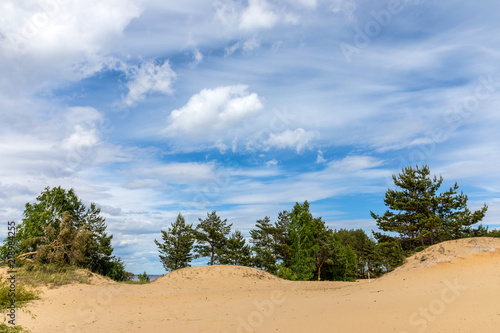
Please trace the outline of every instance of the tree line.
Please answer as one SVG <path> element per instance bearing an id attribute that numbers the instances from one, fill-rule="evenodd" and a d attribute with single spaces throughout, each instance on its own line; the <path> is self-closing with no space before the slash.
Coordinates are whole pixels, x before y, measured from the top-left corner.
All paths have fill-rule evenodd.
<path id="1" fill-rule="evenodd" d="M 489 230 L 478 223 L 483 219 L 487 210 L 486 205 L 476 211 L 471 211 L 467 206 L 468 197 L 462 192 L 458 193 L 458 187 L 456 183 L 449 190 L 439 191 L 443 181 L 442 177 L 430 176 L 429 166 L 404 167 L 400 174 L 393 176 L 394 188 L 386 190 L 384 201 L 389 210 L 380 215 L 370 212 L 380 230 L 369 236 L 362 230 L 331 230 L 320 217 L 313 217 L 308 202 L 296 203 L 290 211 L 280 212 L 273 223 L 268 216 L 256 221 L 254 229 L 250 230 L 248 241 L 239 230 L 231 231 L 232 224 L 218 216 L 216 210 L 210 213 L 195 226 L 186 223 L 185 219 L 180 213 L 167 230 L 161 230 L 161 240 L 153 240 L 158 247 L 160 259 L 167 272 L 190 266 L 194 259 L 207 258 L 207 265 L 240 265 L 258 268 L 286 279 L 295 280 L 352 280 L 382 274 L 393 269 L 402 263 L 405 257 L 436 243 L 457 238 L 486 236 L 500 237 L 500 230 Z M 26 203 L 22 222 L 18 225 L 15 238 L 10 242 L 6 239 L 0 249 L 0 260 L 9 261 L 9 249 L 13 246 L 18 263 L 68 265 L 85 268 L 118 281 L 130 279 L 132 274 L 125 271 L 125 266 L 122 260 L 113 254 L 112 235 L 107 234 L 105 220 L 95 202 L 85 206 L 72 189 L 66 190 L 60 187 L 47 187 L 36 199 L 35 203 Z"/>
<path id="2" fill-rule="evenodd" d="M 268 216 L 256 221 L 255 228 L 249 231 L 250 238 L 248 243 L 239 230 L 231 231 L 232 224 L 228 224 L 226 219 L 222 220 L 215 211 L 208 213 L 205 219 L 200 218 L 197 227 L 186 223 L 181 213 L 167 230 L 162 230 L 162 242 L 155 240 L 160 252 L 159 257 L 167 272 L 190 266 L 191 261 L 198 258 L 208 258 L 207 264 L 241 265 L 257 268 L 290 280 L 350 280 L 383 274 L 402 264 L 406 257 L 429 246 L 443 241 L 468 237 L 499 236 L 499 230 L 490 231 L 481 225 L 472 227 L 484 218 L 488 206 L 473 212 L 467 207 L 468 196 L 459 192 L 457 182 L 448 190 L 439 193 L 444 178 L 431 177 L 429 166 L 403 167 L 401 174 L 393 176 L 395 188 L 387 190 L 384 202 L 389 209 L 381 215 L 370 212 L 380 230 L 370 237 L 362 230 L 330 230 L 321 217 L 313 218 L 307 201 L 295 204 L 292 210 L 280 212 L 274 224 Z"/>

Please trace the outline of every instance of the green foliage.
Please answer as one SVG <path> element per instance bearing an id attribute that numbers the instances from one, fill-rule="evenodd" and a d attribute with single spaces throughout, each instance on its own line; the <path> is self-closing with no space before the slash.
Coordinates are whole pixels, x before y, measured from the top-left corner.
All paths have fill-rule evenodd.
<path id="1" fill-rule="evenodd" d="M 100 214 L 100 209 L 92 202 L 88 210 L 76 195 L 73 189 L 67 191 L 59 187 L 52 188 L 47 187 L 36 199 L 36 203 L 27 203 L 25 207 L 23 222 L 18 225 L 14 245 L 15 253 L 22 259 L 43 264 L 52 263 L 60 266 L 71 265 L 89 269 L 96 273 L 116 279 L 121 279 L 125 274 L 123 263 L 117 258 L 112 255 L 113 249 L 111 245 L 112 236 L 107 236 L 105 220 Z M 0 250 L 1 259 L 6 259 L 8 247 L 7 239 Z"/>
<path id="2" fill-rule="evenodd" d="M 277 268 L 276 275 L 281 278 L 284 279 L 294 281 L 298 280 L 298 278 L 291 268 L 287 267 L 282 264 L 281 264 L 277 266 Z"/>
<path id="3" fill-rule="evenodd" d="M 369 272 L 371 277 L 375 277 L 381 275 L 385 267 L 382 252 L 376 241 L 371 238 L 361 229 L 353 230 L 341 229 L 334 232 L 334 237 L 342 246 L 351 248 L 357 256 L 357 278 L 367 278 Z"/>
<path id="4" fill-rule="evenodd" d="M 246 245 L 246 242 L 242 234 L 239 230 L 236 230 L 229 238 L 226 243 L 226 245 L 220 252 L 220 263 L 227 265 L 237 265 L 246 266 L 250 264 L 252 260 L 251 255 L 251 251 L 250 246 Z"/>
<path id="5" fill-rule="evenodd" d="M 146 272 L 145 270 L 143 274 L 139 274 L 138 277 L 140 283 L 149 283 L 150 281 L 150 279 Z"/>
<path id="6" fill-rule="evenodd" d="M 500 230 L 498 229 L 493 229 L 495 230 L 491 230 L 486 234 L 484 235 L 487 237 L 500 237 Z"/>
<path id="7" fill-rule="evenodd" d="M 410 166 L 403 168 L 401 173 L 397 176 L 393 175 L 394 184 L 400 189 L 387 189 L 384 202 L 390 209 L 383 215 L 377 215 L 371 212 L 380 230 L 399 234 L 396 237 L 404 251 L 411 252 L 418 246 L 432 245 L 441 241 L 474 236 L 483 236 L 487 230 L 480 225 L 476 230 L 471 227 L 483 219 L 487 209 L 486 204 L 479 211 L 471 212 L 467 207 L 468 198 L 464 193 L 457 194 L 458 187 L 457 183 L 447 191 L 437 194 L 444 178 L 430 177 L 429 167 L 425 165 L 419 168 L 418 165 L 414 168 Z M 382 235 L 374 233 L 376 238 Z"/>
<path id="8" fill-rule="evenodd" d="M 20 326 L 14 326 L 6 324 L 4 319 L 4 323 L 0 323 L 0 332 L 5 333 L 31 333 L 31 331 L 23 328 Z"/>
<path id="9" fill-rule="evenodd" d="M 24 284 L 17 282 L 15 289 L 15 293 L 16 307 L 21 307 L 31 300 L 36 300 L 40 298 L 41 291 L 34 289 L 29 288 Z M 0 277 L 0 310 L 4 310 L 11 305 L 11 295 L 9 295 L 10 287 L 10 282 Z"/>
<path id="10" fill-rule="evenodd" d="M 276 222 L 272 231 L 273 235 L 273 241 L 274 254 L 278 262 L 288 267 L 290 264 L 290 260 L 292 256 L 292 251 L 289 232 L 291 223 L 290 216 L 289 212 L 283 211 L 278 214 L 278 218 Z"/>
<path id="11" fill-rule="evenodd" d="M 102 271 L 107 273 L 104 275 L 116 281 L 126 281 L 132 278 L 133 274 L 125 271 L 125 265 L 123 261 L 119 258 L 113 256 L 110 260 L 103 263 Z"/>
<path id="12" fill-rule="evenodd" d="M 207 213 L 207 218 L 203 220 L 199 219 L 200 222 L 195 230 L 195 234 L 197 242 L 195 249 L 196 254 L 197 252 L 197 257 L 210 257 L 209 265 L 212 265 L 220 263 L 220 258 L 226 245 L 228 236 L 230 232 L 232 224 L 227 225 L 227 219 L 222 220 L 216 213 L 216 210 L 211 213 Z"/>
<path id="13" fill-rule="evenodd" d="M 382 265 L 388 273 L 402 264 L 407 255 L 403 249 L 400 243 L 397 239 L 391 239 L 380 237 L 381 239 L 378 244 L 378 247 L 381 254 Z"/>
<path id="14" fill-rule="evenodd" d="M 91 274 L 86 270 L 80 270 L 74 266 L 62 266 L 51 263 L 45 264 L 28 263 L 17 269 L 16 277 L 21 283 L 33 285 L 47 285 L 51 287 L 64 285 L 77 282 L 78 283 L 91 283 L 89 278 Z"/>
<path id="15" fill-rule="evenodd" d="M 277 258 L 275 251 L 276 249 L 276 243 L 275 239 L 276 231 L 275 227 L 270 222 L 270 218 L 266 216 L 265 218 L 257 221 L 255 230 L 250 230 L 252 249 L 255 255 L 253 262 L 254 267 L 261 269 L 273 274 L 276 272 Z"/>
<path id="16" fill-rule="evenodd" d="M 315 269 L 315 254 L 317 246 L 315 239 L 318 231 L 315 227 L 318 225 L 318 221 L 312 218 L 312 215 L 309 211 L 309 204 L 306 200 L 303 204 L 296 203 L 293 209 L 290 213 L 290 218 L 291 222 L 289 228 L 290 245 L 292 250 L 292 256 L 290 260 L 290 267 L 299 280 L 309 280 L 313 277 Z"/>
<path id="17" fill-rule="evenodd" d="M 185 222 L 185 218 L 179 213 L 175 222 L 165 231 L 161 230 L 162 234 L 163 243 L 158 242 L 155 238 L 155 244 L 158 246 L 160 254 L 159 256 L 162 263 L 167 272 L 182 268 L 189 267 L 194 256 L 192 253 L 193 245 L 195 241 L 195 233 L 192 227 L 192 224 L 187 225 Z"/>
<path id="18" fill-rule="evenodd" d="M 346 247 L 340 246 L 337 251 L 333 252 L 336 254 L 330 259 L 331 267 L 332 280 L 351 281 L 355 281 L 357 274 L 357 258 L 355 252 L 348 246 Z"/>

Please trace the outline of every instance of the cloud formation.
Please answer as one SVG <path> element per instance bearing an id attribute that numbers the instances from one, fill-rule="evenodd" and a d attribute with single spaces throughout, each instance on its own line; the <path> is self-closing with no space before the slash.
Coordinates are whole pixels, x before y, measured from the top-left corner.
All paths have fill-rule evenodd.
<path id="1" fill-rule="evenodd" d="M 294 149 L 299 153 L 309 146 L 312 140 L 315 136 L 314 132 L 310 131 L 307 131 L 302 128 L 299 128 L 292 131 L 293 130 L 288 129 L 280 133 L 271 133 L 265 143 L 268 149 L 272 148 L 285 149 L 289 148 Z"/>
<path id="2" fill-rule="evenodd" d="M 251 118 L 258 114 L 263 109 L 263 103 L 260 97 L 255 93 L 250 93 L 247 85 L 235 85 L 231 86 L 221 86 L 214 89 L 204 89 L 191 97 L 186 105 L 179 109 L 172 111 L 168 119 L 168 125 L 165 130 L 166 136 L 184 136 L 209 138 L 216 141 L 221 138 L 224 138 L 227 130 L 231 130 L 243 125 Z"/>
<path id="3" fill-rule="evenodd" d="M 131 71 L 131 80 L 127 83 L 128 93 L 122 100 L 122 105 L 129 107 L 134 105 L 138 102 L 143 100 L 147 94 L 158 93 L 169 95 L 173 94 L 173 83 L 178 75 L 171 69 L 170 62 L 166 60 L 160 65 L 156 65 L 155 60 L 149 60 L 136 67 L 129 68 L 128 70 Z M 200 61 L 202 58 L 201 53 L 194 58 Z"/>

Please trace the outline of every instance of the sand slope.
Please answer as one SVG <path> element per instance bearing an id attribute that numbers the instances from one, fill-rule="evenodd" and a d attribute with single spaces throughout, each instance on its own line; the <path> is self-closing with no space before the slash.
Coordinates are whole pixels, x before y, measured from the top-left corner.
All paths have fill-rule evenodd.
<path id="1" fill-rule="evenodd" d="M 409 258 L 403 266 L 379 279 L 352 283 L 334 282 L 288 282 L 252 268 L 223 266 L 187 268 L 167 275 L 147 285 L 129 285 L 114 283 L 91 285 L 73 285 L 45 291 L 42 300 L 33 302 L 29 309 L 38 317 L 34 320 L 20 313 L 18 322 L 38 333 L 54 332 L 310 332 L 497 332 L 500 325 L 500 238 L 475 238 L 447 242 L 432 247 Z"/>

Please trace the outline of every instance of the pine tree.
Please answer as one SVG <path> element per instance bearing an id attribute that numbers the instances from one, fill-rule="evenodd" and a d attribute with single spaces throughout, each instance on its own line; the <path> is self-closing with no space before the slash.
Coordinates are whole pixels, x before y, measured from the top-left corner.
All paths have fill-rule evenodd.
<path id="1" fill-rule="evenodd" d="M 227 225 L 227 219 L 222 220 L 216 213 L 216 210 L 211 213 L 207 213 L 207 218 L 203 220 L 200 217 L 200 222 L 196 228 L 196 232 L 195 232 L 197 243 L 195 250 L 197 254 L 197 257 L 210 257 L 209 265 L 213 265 L 219 263 L 220 255 L 227 242 L 227 237 L 230 232 L 232 224 Z"/>
<path id="2" fill-rule="evenodd" d="M 456 195 L 457 184 L 448 191 L 438 194 L 437 192 L 443 182 L 443 178 L 429 177 L 430 172 L 429 167 L 425 165 L 419 168 L 417 164 L 415 168 L 408 166 L 397 176 L 393 175 L 394 184 L 401 190 L 390 189 L 386 192 L 384 201 L 389 210 L 381 216 L 371 213 L 381 231 L 395 232 L 399 234 L 398 239 L 405 251 L 412 251 L 419 246 L 431 245 L 443 240 L 480 235 L 485 232 L 485 228 L 472 229 L 472 225 L 480 221 L 484 216 L 487 209 L 487 205 L 472 214 L 466 205 L 468 198 L 463 193 Z M 377 239 L 381 239 L 383 234 L 373 233 Z"/>
<path id="3" fill-rule="evenodd" d="M 245 239 L 240 231 L 237 230 L 231 234 L 226 243 L 226 245 L 223 249 L 219 251 L 220 255 L 220 263 L 226 265 L 235 265 L 248 266 L 252 260 L 251 255 L 251 251 L 250 246 L 246 245 Z"/>
<path id="4" fill-rule="evenodd" d="M 292 255 L 292 251 L 290 239 L 290 213 L 286 211 L 278 213 L 278 218 L 274 226 L 273 232 L 273 236 L 274 244 L 273 242 L 274 251 L 277 262 L 286 267 L 290 267 L 290 260 Z"/>
<path id="5" fill-rule="evenodd" d="M 107 234 L 105 220 L 100 214 L 100 209 L 92 202 L 88 210 L 72 189 L 66 190 L 60 187 L 47 187 L 36 199 L 36 203 L 26 203 L 23 221 L 18 227 L 14 243 L 15 252 L 23 258 L 36 261 L 40 263 L 55 262 L 62 264 L 72 264 L 89 269 L 96 273 L 108 276 L 115 279 L 119 279 L 126 275 L 123 264 L 120 259 L 112 255 L 113 250 L 111 242 L 113 236 Z M 5 258 L 7 247 L 5 243 L 0 250 L 1 255 Z"/>
<path id="6" fill-rule="evenodd" d="M 276 244 L 273 236 L 276 235 L 276 230 L 270 222 L 270 218 L 266 216 L 264 219 L 257 220 L 256 225 L 256 229 L 250 231 L 252 247 L 252 249 L 255 254 L 253 263 L 255 267 L 271 273 L 276 273 L 276 265 L 277 259 L 275 253 Z"/>
<path id="7" fill-rule="evenodd" d="M 190 263 L 194 256 L 192 252 L 195 239 L 194 231 L 191 224 L 186 224 L 184 217 L 179 213 L 174 223 L 165 231 L 161 230 L 163 243 L 158 242 L 155 238 L 154 242 L 158 246 L 160 254 L 159 256 L 162 263 L 167 272 L 173 271 L 181 268 L 190 267 Z"/>

